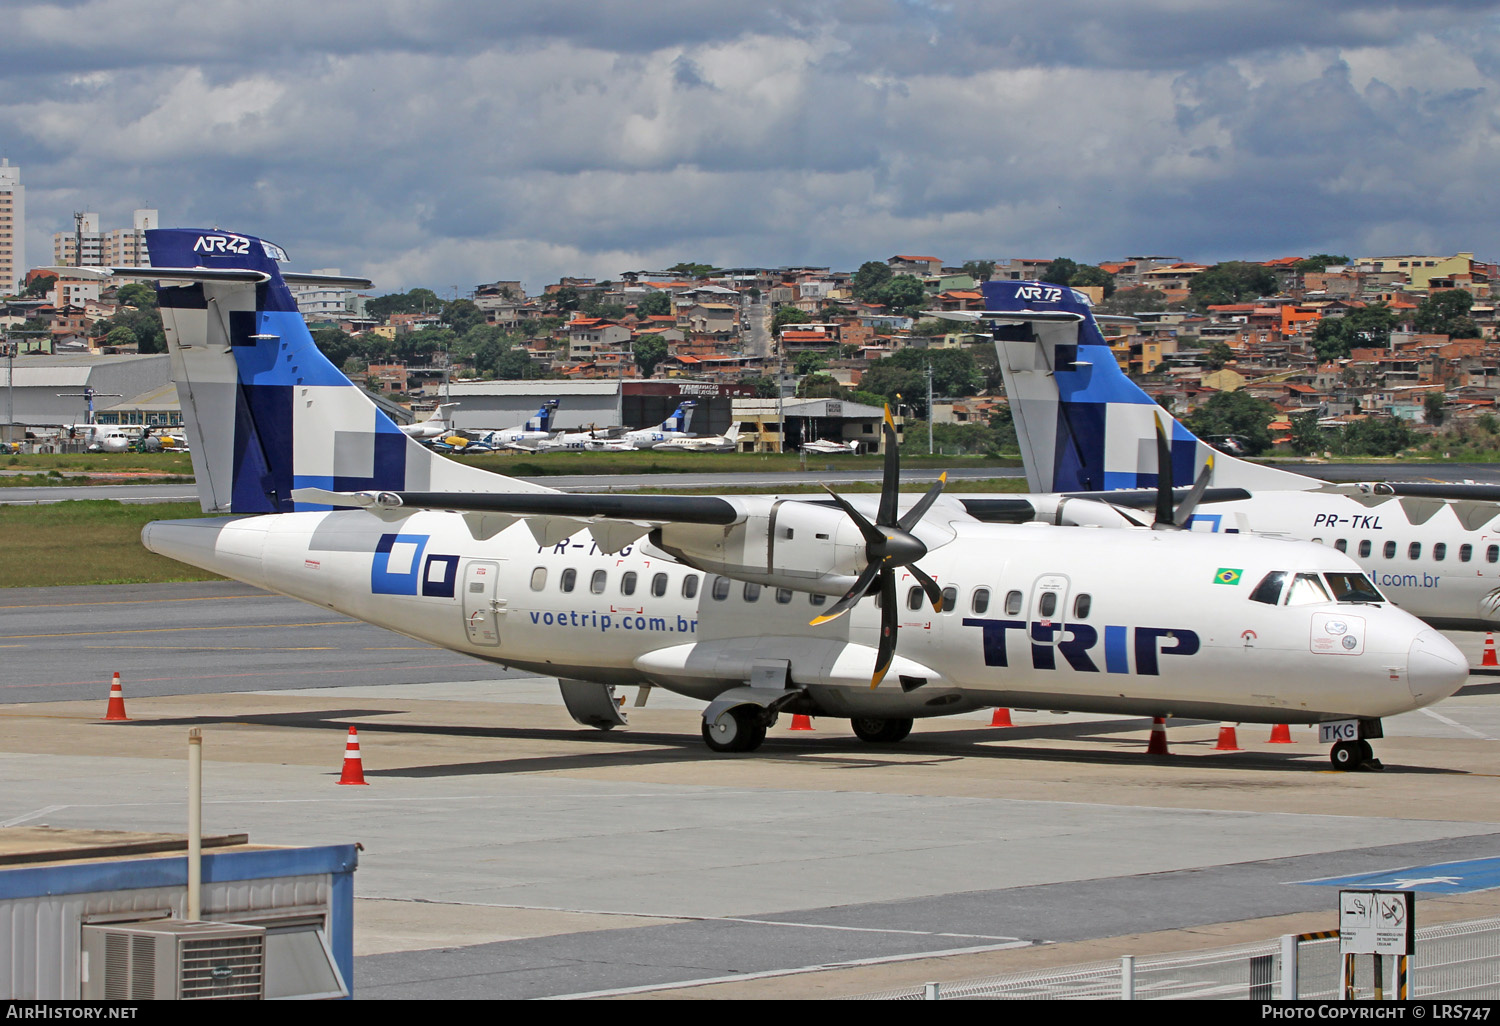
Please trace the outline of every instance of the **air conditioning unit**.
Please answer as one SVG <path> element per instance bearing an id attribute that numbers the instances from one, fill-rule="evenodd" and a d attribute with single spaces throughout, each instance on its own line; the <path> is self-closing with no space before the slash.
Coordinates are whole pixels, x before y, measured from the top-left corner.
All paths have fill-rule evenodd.
<path id="1" fill-rule="evenodd" d="M 256 926 L 166 919 L 135 923 L 91 924 L 82 926 L 81 997 L 86 1000 L 134 1001 L 139 1000 L 263 999 L 266 931 Z"/>

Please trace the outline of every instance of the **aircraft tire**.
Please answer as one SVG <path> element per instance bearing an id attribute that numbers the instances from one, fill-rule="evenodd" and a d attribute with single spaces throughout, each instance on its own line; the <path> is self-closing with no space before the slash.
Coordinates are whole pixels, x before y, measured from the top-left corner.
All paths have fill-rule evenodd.
<path id="1" fill-rule="evenodd" d="M 1337 742 L 1330 751 L 1330 760 L 1335 770 L 1348 771 L 1358 769 L 1367 760 L 1366 751 L 1370 750 L 1366 743 L 1355 741 Z"/>
<path id="2" fill-rule="evenodd" d="M 910 734 L 913 724 L 913 719 L 884 719 L 869 717 L 851 718 L 851 725 L 857 737 L 868 743 L 883 744 L 894 744 L 903 740 Z"/>
<path id="3" fill-rule="evenodd" d="M 727 716 L 722 716 L 716 724 L 702 723 L 702 735 L 710 750 L 721 753 L 749 752 L 758 749 L 764 741 L 767 729 L 757 709 L 751 706 L 741 706 L 730 710 Z"/>

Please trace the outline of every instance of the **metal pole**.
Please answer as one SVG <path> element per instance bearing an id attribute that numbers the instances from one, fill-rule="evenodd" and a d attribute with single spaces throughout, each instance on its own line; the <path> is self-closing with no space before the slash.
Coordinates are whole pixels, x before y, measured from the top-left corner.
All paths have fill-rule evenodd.
<path id="1" fill-rule="evenodd" d="M 193 728 L 189 733 L 188 871 L 187 888 L 187 920 L 196 921 L 201 920 L 202 846 L 201 809 L 202 781 L 202 733 L 200 728 Z"/>
<path id="2" fill-rule="evenodd" d="M 1298 940 L 1296 934 L 1288 934 L 1281 937 L 1281 1000 L 1297 1000 L 1298 986 Z"/>
<path id="3" fill-rule="evenodd" d="M 927 400 L 929 447 L 929 455 L 934 454 L 933 437 L 933 429 L 934 413 L 933 409 L 932 368 L 931 359 L 927 366 Z"/>
<path id="4" fill-rule="evenodd" d="M 1134 973 L 1134 956 L 1121 956 L 1121 1000 L 1134 1000 L 1135 996 Z"/>

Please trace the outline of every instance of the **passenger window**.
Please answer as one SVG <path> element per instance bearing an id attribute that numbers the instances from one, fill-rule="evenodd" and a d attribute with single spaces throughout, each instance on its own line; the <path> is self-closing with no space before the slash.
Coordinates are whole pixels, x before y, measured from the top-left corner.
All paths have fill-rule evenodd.
<path id="1" fill-rule="evenodd" d="M 1336 540 L 1333 547 L 1338 551 L 1342 553 L 1346 552 L 1348 545 L 1347 540 L 1342 538 Z"/>
<path id="2" fill-rule="evenodd" d="M 922 607 L 923 595 L 923 589 L 919 586 L 914 586 L 909 590 L 908 599 L 908 607 L 912 610 L 920 610 Z"/>
<path id="3" fill-rule="evenodd" d="M 699 584 L 699 574 L 689 574 L 684 578 L 682 586 L 682 596 L 687 599 L 691 599 L 695 598 L 698 592 Z"/>
<path id="4" fill-rule="evenodd" d="M 779 604 L 789 604 L 792 600 L 793 594 L 791 589 L 780 588 L 775 591 L 775 601 Z"/>
<path id="5" fill-rule="evenodd" d="M 1289 606 L 1320 603 L 1327 603 L 1331 600 L 1326 588 L 1316 574 L 1300 573 L 1294 577 L 1285 602 Z"/>
<path id="6" fill-rule="evenodd" d="M 743 597 L 745 601 L 750 602 L 758 601 L 761 589 L 761 585 L 750 582 L 745 582 L 743 589 Z"/>
<path id="7" fill-rule="evenodd" d="M 720 601 L 727 599 L 730 589 L 730 580 L 726 577 L 716 575 L 713 580 L 712 593 L 713 600 Z"/>
<path id="8" fill-rule="evenodd" d="M 666 594 L 668 583 L 668 575 L 665 573 L 658 573 L 653 576 L 651 587 L 651 593 L 653 597 L 662 597 Z"/>
<path id="9" fill-rule="evenodd" d="M 1358 548 L 1358 553 L 1360 557 L 1369 557 L 1372 550 L 1372 544 L 1370 540 L 1366 539 L 1360 541 Z"/>
<path id="10" fill-rule="evenodd" d="M 941 597 L 943 609 L 943 613 L 950 613 L 955 610 L 957 601 L 957 589 L 951 586 L 943 589 Z"/>
<path id="11" fill-rule="evenodd" d="M 1276 606 L 1279 603 L 1283 586 L 1287 573 L 1283 571 L 1274 571 L 1267 574 L 1250 594 L 1250 600 Z"/>
<path id="12" fill-rule="evenodd" d="M 561 576 L 561 590 L 565 593 L 569 593 L 573 591 L 576 583 L 577 570 L 573 568 L 569 568 L 564 570 Z"/>
<path id="13" fill-rule="evenodd" d="M 987 612 L 990 595 L 990 589 L 981 587 L 974 590 L 971 600 L 971 611 L 976 614 L 983 614 Z"/>
<path id="14" fill-rule="evenodd" d="M 1472 557 L 1472 553 L 1473 549 L 1471 544 L 1465 543 L 1460 546 L 1459 551 L 1459 560 L 1462 562 L 1469 562 Z"/>
<path id="15" fill-rule="evenodd" d="M 1078 595 L 1075 600 L 1074 613 L 1074 618 L 1079 620 L 1088 618 L 1091 606 L 1091 595 L 1086 593 Z"/>
<path id="16" fill-rule="evenodd" d="M 1432 557 L 1434 561 L 1441 561 L 1445 560 L 1446 554 L 1446 543 L 1439 542 L 1434 544 L 1432 552 Z"/>
<path id="17" fill-rule="evenodd" d="M 622 575 L 621 584 L 621 594 L 627 596 L 633 595 L 636 587 L 638 574 L 633 571 L 628 571 Z"/>
<path id="18" fill-rule="evenodd" d="M 547 569 L 544 567 L 538 567 L 533 570 L 531 577 L 531 589 L 534 591 L 540 591 L 544 589 L 547 577 Z"/>
<path id="19" fill-rule="evenodd" d="M 1007 593 L 1005 603 L 1005 609 L 1006 615 L 1014 616 L 1020 614 L 1023 601 L 1022 593 L 1018 590 L 1013 590 Z"/>
<path id="20" fill-rule="evenodd" d="M 1043 593 L 1039 601 L 1038 613 L 1041 618 L 1050 619 L 1055 612 L 1057 604 L 1057 593 L 1052 591 L 1048 591 Z"/>
<path id="21" fill-rule="evenodd" d="M 1487 547 L 1486 556 L 1486 560 L 1490 563 L 1494 563 L 1500 560 L 1500 546 L 1495 545 L 1491 545 Z"/>
<path id="22" fill-rule="evenodd" d="M 1408 552 L 1408 558 L 1412 560 L 1416 560 L 1420 558 L 1421 552 L 1421 543 L 1414 542 L 1409 545 Z"/>
<path id="23" fill-rule="evenodd" d="M 1393 541 L 1387 541 L 1383 548 L 1383 554 L 1385 559 L 1393 559 L 1396 554 L 1397 544 Z"/>
<path id="24" fill-rule="evenodd" d="M 592 594 L 602 594 L 605 589 L 607 581 L 607 571 L 601 569 L 594 571 L 591 577 L 591 581 L 590 590 Z"/>

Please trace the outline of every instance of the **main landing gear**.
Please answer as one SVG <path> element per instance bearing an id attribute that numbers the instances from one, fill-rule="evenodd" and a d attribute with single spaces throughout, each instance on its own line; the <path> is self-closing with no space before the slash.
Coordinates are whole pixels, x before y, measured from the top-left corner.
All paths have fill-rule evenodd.
<path id="1" fill-rule="evenodd" d="M 868 717 L 851 718 L 851 725 L 854 732 L 862 741 L 875 744 L 892 744 L 904 740 L 909 734 L 913 726 L 913 719 L 884 719 Z"/>
<path id="2" fill-rule="evenodd" d="M 1335 769 L 1347 771 L 1354 770 L 1377 771 L 1383 769 L 1383 764 L 1374 756 L 1373 749 L 1367 740 L 1337 742 L 1331 749 L 1330 760 Z"/>
<path id="3" fill-rule="evenodd" d="M 729 709 L 711 723 L 705 721 L 702 726 L 702 737 L 711 750 L 722 753 L 755 751 L 763 744 L 769 724 L 764 710 L 757 706 L 746 704 Z M 775 714 L 771 714 L 770 722 L 774 722 Z"/>

